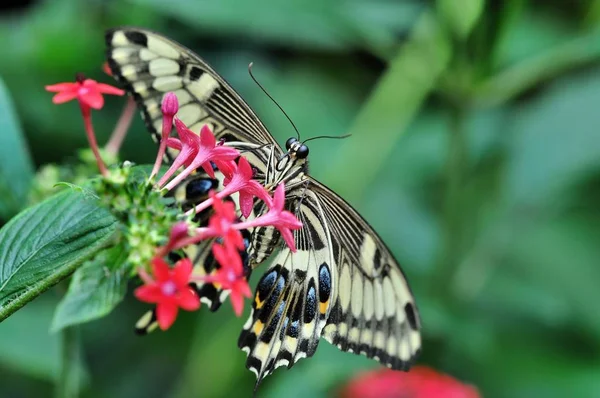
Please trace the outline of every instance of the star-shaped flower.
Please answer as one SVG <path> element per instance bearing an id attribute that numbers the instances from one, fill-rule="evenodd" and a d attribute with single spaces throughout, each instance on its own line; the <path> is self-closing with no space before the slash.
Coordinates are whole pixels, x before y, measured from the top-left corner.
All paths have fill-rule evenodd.
<path id="1" fill-rule="evenodd" d="M 241 259 L 239 252 L 233 245 L 223 245 L 215 243 L 212 247 L 213 255 L 221 267 L 217 271 L 210 275 L 202 277 L 203 282 L 218 284 L 224 290 L 229 290 L 230 294 L 230 299 L 235 313 L 239 316 L 242 314 L 244 305 L 244 297 L 251 297 L 252 293 L 245 276 Z"/>
<path id="2" fill-rule="evenodd" d="M 261 226 L 272 226 L 278 229 L 282 237 L 292 252 L 296 252 L 296 248 L 292 231 L 302 228 L 302 223 L 290 212 L 284 209 L 285 205 L 285 188 L 283 183 L 278 185 L 274 193 L 273 199 L 267 202 L 269 209 L 267 213 L 253 220 L 235 224 L 235 229 L 243 229 Z"/>
<path id="3" fill-rule="evenodd" d="M 174 322 L 177 316 L 179 308 L 189 311 L 197 310 L 200 305 L 200 300 L 193 290 L 189 285 L 192 269 L 192 262 L 187 258 L 178 261 L 172 269 L 169 266 L 161 257 L 155 257 L 152 262 L 153 270 L 153 278 L 148 275 L 144 272 L 140 272 L 140 277 L 144 280 L 145 284 L 135 290 L 135 296 L 141 301 L 156 304 L 156 313 L 159 326 L 162 330 L 168 329 Z"/>
<path id="4" fill-rule="evenodd" d="M 101 109 L 104 104 L 103 94 L 124 96 L 124 91 L 112 86 L 95 81 L 91 79 L 85 79 L 79 75 L 76 82 L 61 83 L 45 86 L 46 90 L 52 92 L 56 93 L 51 101 L 56 104 L 61 104 L 77 98 L 81 105 L 94 109 Z"/>

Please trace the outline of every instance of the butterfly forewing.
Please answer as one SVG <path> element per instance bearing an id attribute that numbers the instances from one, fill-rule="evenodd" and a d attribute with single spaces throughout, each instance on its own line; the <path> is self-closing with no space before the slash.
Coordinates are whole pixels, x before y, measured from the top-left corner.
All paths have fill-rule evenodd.
<path id="1" fill-rule="evenodd" d="M 271 267 L 257 285 L 252 313 L 237 343 L 248 355 L 247 366 L 257 374 L 258 382 L 279 366 L 291 366 L 300 359 L 314 354 L 321 336 L 342 350 L 372 357 L 390 368 L 407 370 L 414 360 L 421 347 L 419 319 L 411 292 L 401 271 L 391 254 L 372 229 L 350 206 L 334 193 L 313 179 L 309 179 L 306 185 L 302 185 L 290 193 L 290 203 L 304 227 L 293 235 L 298 252 L 292 253 L 287 247 L 276 256 Z"/>
<path id="2" fill-rule="evenodd" d="M 188 49 L 154 32 L 132 28 L 116 28 L 106 32 L 107 56 L 108 64 L 115 78 L 132 94 L 142 111 L 142 116 L 155 139 L 159 140 L 162 127 L 161 100 L 166 92 L 174 92 L 177 96 L 180 107 L 177 115 L 193 132 L 198 133 L 203 125 L 209 125 L 217 139 L 224 138 L 228 143 L 239 142 L 249 144 L 272 145 L 274 151 L 281 152 L 276 142 L 252 110 L 226 81 L 213 70 L 209 65 Z"/>

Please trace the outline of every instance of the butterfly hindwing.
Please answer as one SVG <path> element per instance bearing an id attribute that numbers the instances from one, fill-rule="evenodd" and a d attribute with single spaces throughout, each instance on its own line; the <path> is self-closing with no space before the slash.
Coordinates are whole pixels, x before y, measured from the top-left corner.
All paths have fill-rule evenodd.
<path id="1" fill-rule="evenodd" d="M 297 213 L 304 221 L 304 227 L 294 233 L 297 250 L 294 254 L 288 247 L 282 249 L 274 259 L 271 266 L 258 283 L 254 299 L 252 312 L 239 338 L 238 345 L 248 354 L 247 367 L 257 374 L 257 384 L 276 368 L 282 366 L 292 367 L 295 362 L 302 358 L 312 356 L 315 352 L 330 309 L 329 304 L 334 285 L 331 252 L 328 248 L 329 233 L 325 225 L 321 223 L 307 222 L 308 218 L 314 221 L 321 211 L 311 192 L 307 192 L 299 206 Z"/>
<path id="2" fill-rule="evenodd" d="M 322 222 L 328 225 L 333 239 L 331 245 L 336 264 L 336 277 L 337 283 L 332 308 L 323 332 L 323 337 L 342 350 L 365 355 L 393 369 L 407 370 L 413 362 L 421 348 L 420 321 L 412 293 L 398 263 L 369 224 L 348 204 L 336 194 L 312 178 L 309 188 L 320 200 L 324 216 Z"/>

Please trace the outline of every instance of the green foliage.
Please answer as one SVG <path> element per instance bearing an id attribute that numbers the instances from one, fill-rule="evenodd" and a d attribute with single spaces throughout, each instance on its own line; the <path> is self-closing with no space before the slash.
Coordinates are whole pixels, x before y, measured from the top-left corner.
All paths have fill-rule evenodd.
<path id="1" fill-rule="evenodd" d="M 344 195 L 376 229 L 400 260 L 415 292 L 423 320 L 424 352 L 420 362 L 448 372 L 479 387 L 486 398 L 600 396 L 597 359 L 600 352 L 597 287 L 600 232 L 600 111 L 599 2 L 523 1 L 492 2 L 440 0 L 436 2 L 349 0 L 327 1 L 179 1 L 168 3 L 151 0 L 96 2 L 60 0 L 37 3 L 0 21 L 0 74 L 11 94 L 36 165 L 67 160 L 86 142 L 76 104 L 53 106 L 43 85 L 70 80 L 78 70 L 105 83 L 111 81 L 101 73 L 104 28 L 124 24 L 145 26 L 171 36 L 205 57 L 257 111 L 280 143 L 294 134 L 287 121 L 248 77 L 246 65 L 254 60 L 254 73 L 297 124 L 303 137 L 352 133 L 345 141 L 311 140 L 311 174 Z M 84 397 L 175 396 L 249 396 L 255 377 L 243 367 L 245 355 L 237 349 L 236 340 L 245 319 L 235 318 L 227 302 L 218 313 L 184 314 L 170 331 L 136 339 L 129 330 L 146 307 L 125 297 L 123 304 L 108 316 L 81 326 L 87 364 L 93 377 Z M 48 293 L 0 324 L 0 396 L 44 395 L 49 387 L 35 380 L 51 380 L 59 363 L 59 342 L 47 333 L 55 300 Z M 341 384 L 361 370 L 377 367 L 374 362 L 338 351 L 323 341 L 313 358 L 301 361 L 290 371 L 278 370 L 260 387 L 258 396 L 333 396 Z M 22 195 L 15 184 L 27 182 L 26 160 L 12 144 L 0 145 L 0 176 L 10 176 L 8 194 Z M 141 122 L 135 122 L 120 158 L 150 163 L 156 151 Z M 109 98 L 105 109 L 93 116 L 100 143 L 106 140 L 118 117 L 122 99 Z M 79 270 L 67 298 L 106 293 L 86 290 L 87 283 L 108 288 L 112 279 Z M 24 197 L 11 201 L 2 191 L 0 207 L 16 214 Z M 0 238 L 0 257 L 12 253 L 8 240 Z M 4 228 L 11 228 L 24 218 L 20 215 Z M 253 275 L 258 280 L 265 267 L 261 266 Z M 34 242 L 23 232 L 21 240 Z"/>
<path id="2" fill-rule="evenodd" d="M 437 8 L 443 22 L 447 24 L 455 36 L 462 40 L 466 39 L 479 20 L 480 16 L 484 9 L 485 5 L 485 0 L 464 0 L 459 4 L 452 0 L 437 0 Z"/>
<path id="3" fill-rule="evenodd" d="M 5 87 L 4 83 L 0 78 L 0 193 L 2 200 L 0 203 L 0 219 L 6 220 L 18 212 L 23 202 L 27 197 L 33 175 L 33 165 L 23 135 L 20 125 L 11 100 Z"/>
<path id="4" fill-rule="evenodd" d="M 88 261 L 75 271 L 67 293 L 58 306 L 52 322 L 52 330 L 56 331 L 68 326 L 86 322 L 105 316 L 118 304 L 122 301 L 125 296 L 129 274 L 126 265 L 127 254 L 121 245 L 99 252 L 92 260 Z"/>
<path id="5" fill-rule="evenodd" d="M 56 195 L 37 205 L 27 209 L 15 217 L 0 230 L 0 320 L 4 319 L 31 300 L 68 276 L 87 258 L 100 250 L 115 230 L 115 219 L 103 208 L 99 207 L 98 203 L 73 190 L 67 190 Z"/>

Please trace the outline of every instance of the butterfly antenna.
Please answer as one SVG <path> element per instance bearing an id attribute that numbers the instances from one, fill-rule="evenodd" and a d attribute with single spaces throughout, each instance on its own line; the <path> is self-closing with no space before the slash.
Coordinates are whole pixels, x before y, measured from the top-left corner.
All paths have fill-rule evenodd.
<path id="1" fill-rule="evenodd" d="M 248 70 L 250 75 L 252 79 L 258 86 L 279 109 L 280 109 L 287 119 L 290 122 L 296 133 L 298 141 L 300 141 L 300 135 L 299 131 L 292 120 L 284 110 L 278 103 L 266 90 L 258 81 L 253 74 L 252 70 L 253 62 L 251 62 L 248 67 Z"/>
<path id="2" fill-rule="evenodd" d="M 343 139 L 347 138 L 351 136 L 351 134 L 345 134 L 347 135 L 337 136 L 327 136 L 325 135 L 313 137 L 307 139 L 302 142 L 305 143 L 312 140 L 325 138 L 328 139 Z"/>

